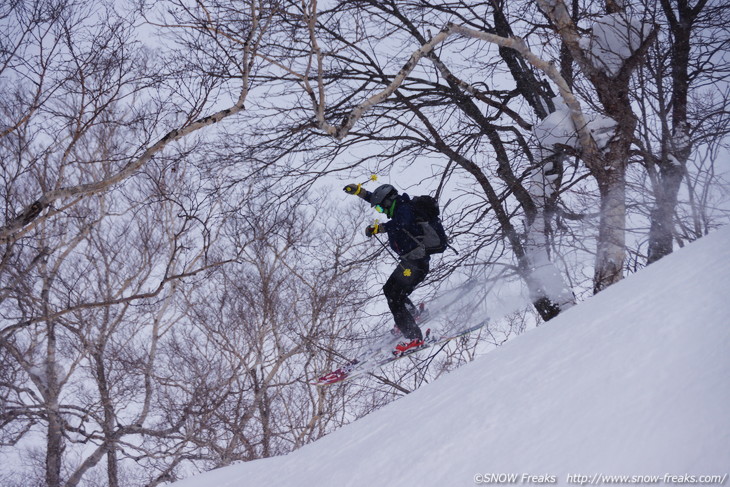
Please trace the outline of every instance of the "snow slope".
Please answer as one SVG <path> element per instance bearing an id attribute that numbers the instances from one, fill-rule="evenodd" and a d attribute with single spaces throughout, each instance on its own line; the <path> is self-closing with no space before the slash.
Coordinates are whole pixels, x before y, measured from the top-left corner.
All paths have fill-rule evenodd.
<path id="1" fill-rule="evenodd" d="M 496 479 L 487 475 L 518 474 L 515 484 L 536 485 L 540 479 L 564 484 L 603 475 L 629 475 L 624 484 L 639 480 L 652 484 L 651 479 L 637 476 L 658 475 L 657 484 L 673 483 L 666 475 L 727 475 L 730 469 L 730 227 L 698 241 L 604 291 L 543 326 L 521 336 L 487 355 L 334 433 L 289 455 L 230 466 L 181 481 L 174 487 L 235 486 L 469 486 Z M 528 479 L 525 474 L 544 477 Z"/>

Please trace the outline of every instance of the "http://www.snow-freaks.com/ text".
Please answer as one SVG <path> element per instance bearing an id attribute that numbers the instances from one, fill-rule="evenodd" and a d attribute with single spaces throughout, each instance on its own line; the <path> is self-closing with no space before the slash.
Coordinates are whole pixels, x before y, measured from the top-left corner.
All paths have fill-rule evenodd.
<path id="1" fill-rule="evenodd" d="M 682 474 L 644 475 L 611 475 L 596 473 L 591 475 L 579 474 L 568 474 L 564 477 L 548 474 L 508 473 L 476 473 L 474 477 L 474 484 L 492 484 L 496 485 L 515 484 L 535 485 L 564 483 L 578 485 L 680 485 L 725 485 L 729 474 L 699 475 Z"/>

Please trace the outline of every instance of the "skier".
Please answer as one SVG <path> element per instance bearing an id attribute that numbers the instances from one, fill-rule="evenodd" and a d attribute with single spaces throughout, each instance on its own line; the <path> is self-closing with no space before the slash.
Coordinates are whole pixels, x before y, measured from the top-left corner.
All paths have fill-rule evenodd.
<path id="1" fill-rule="evenodd" d="M 369 225 L 364 232 L 369 238 L 378 233 L 387 233 L 390 247 L 399 255 L 399 264 L 382 288 L 397 328 L 405 339 L 396 345 L 394 353 L 399 354 L 424 345 L 424 337 L 414 317 L 415 308 L 408 297 L 428 274 L 430 257 L 421 241 L 424 233 L 423 227 L 416 222 L 416 212 L 409 195 L 405 193 L 401 194 L 391 185 L 387 184 L 379 186 L 371 193 L 355 183 L 343 187 L 346 193 L 358 196 L 370 204 L 377 211 L 386 215 L 390 219 L 387 223 Z"/>

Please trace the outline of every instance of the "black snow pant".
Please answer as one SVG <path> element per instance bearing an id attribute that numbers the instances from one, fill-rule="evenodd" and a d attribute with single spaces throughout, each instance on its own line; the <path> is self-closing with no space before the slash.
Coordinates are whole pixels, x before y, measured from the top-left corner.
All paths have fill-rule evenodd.
<path id="1" fill-rule="evenodd" d="M 383 290 L 389 307 L 393 315 L 396 326 L 407 339 L 422 339 L 422 333 L 410 312 L 415 308 L 408 297 L 413 291 L 425 278 L 429 271 L 429 258 L 415 260 L 407 260 L 401 259 L 399 264 L 384 285 Z"/>

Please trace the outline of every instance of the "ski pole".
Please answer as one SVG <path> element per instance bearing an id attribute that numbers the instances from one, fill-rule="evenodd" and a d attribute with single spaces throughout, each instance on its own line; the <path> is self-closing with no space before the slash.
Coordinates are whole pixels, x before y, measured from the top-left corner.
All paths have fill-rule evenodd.
<path id="1" fill-rule="evenodd" d="M 398 264 L 403 270 L 403 276 L 409 277 L 412 273 L 411 269 L 404 266 L 402 262 L 387 246 L 377 235 L 378 234 L 373 234 L 377 240 L 392 258 L 396 260 Z M 376 225 L 378 222 L 376 219 Z"/>

